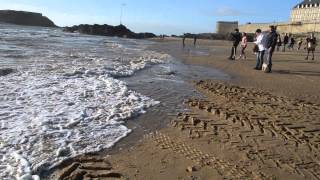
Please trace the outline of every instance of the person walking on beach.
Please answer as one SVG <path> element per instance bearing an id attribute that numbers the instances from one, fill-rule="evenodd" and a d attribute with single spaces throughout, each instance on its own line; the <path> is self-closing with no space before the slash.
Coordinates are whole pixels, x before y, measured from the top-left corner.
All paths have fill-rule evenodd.
<path id="1" fill-rule="evenodd" d="M 298 42 L 298 46 L 297 50 L 300 50 L 303 43 L 303 39 L 301 37 L 300 40 Z"/>
<path id="2" fill-rule="evenodd" d="M 283 52 L 287 51 L 286 50 L 286 47 L 289 42 L 289 37 L 287 33 L 286 33 L 283 40 Z"/>
<path id="3" fill-rule="evenodd" d="M 261 29 L 257 29 L 255 35 L 256 33 L 256 41 L 254 42 L 257 46 L 258 47 L 257 52 L 257 60 L 256 67 L 253 69 L 257 70 L 261 70 L 262 68 L 262 64 L 264 60 L 264 56 L 266 48 L 266 36 L 262 33 Z"/>
<path id="4" fill-rule="evenodd" d="M 276 27 L 274 26 L 270 26 L 270 30 L 267 36 L 266 40 L 267 42 L 266 41 L 267 47 L 266 46 L 267 50 L 267 60 L 266 64 L 268 64 L 268 69 L 267 67 L 266 73 L 268 73 L 272 72 L 272 59 L 275 48 L 277 44 L 277 41 L 278 35 L 276 31 Z"/>
<path id="5" fill-rule="evenodd" d="M 196 46 L 197 40 L 197 35 L 194 35 L 194 46 Z"/>
<path id="6" fill-rule="evenodd" d="M 241 47 L 241 53 L 239 59 L 243 58 L 246 59 L 246 55 L 245 51 L 247 47 L 248 44 L 247 35 L 244 31 L 242 34 Z"/>
<path id="7" fill-rule="evenodd" d="M 289 39 L 289 43 L 288 48 L 289 49 L 293 50 L 294 48 L 295 43 L 295 39 L 294 39 L 293 35 L 290 35 Z"/>
<path id="8" fill-rule="evenodd" d="M 277 51 L 280 51 L 280 47 L 282 46 L 282 41 L 281 36 L 282 35 L 278 34 L 277 43 Z"/>
<path id="9" fill-rule="evenodd" d="M 183 48 L 185 48 L 185 45 L 186 35 L 183 35 L 182 42 Z"/>
<path id="10" fill-rule="evenodd" d="M 315 39 L 313 32 L 310 36 L 310 37 L 307 38 L 307 54 L 308 52 L 306 59 L 307 61 L 309 58 L 310 51 L 312 54 L 312 60 L 314 60 L 314 55 L 315 49 L 317 45 L 317 42 L 316 37 Z"/>
<path id="11" fill-rule="evenodd" d="M 237 52 L 237 48 L 241 40 L 241 34 L 239 33 L 239 29 L 235 29 L 233 33 L 231 33 L 231 38 L 233 42 L 233 47 L 232 45 L 231 53 L 229 59 L 230 60 L 235 60 Z"/>

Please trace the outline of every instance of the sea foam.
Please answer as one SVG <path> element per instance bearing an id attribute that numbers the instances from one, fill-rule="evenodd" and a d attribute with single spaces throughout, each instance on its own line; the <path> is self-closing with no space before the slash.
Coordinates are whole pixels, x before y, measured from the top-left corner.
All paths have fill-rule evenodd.
<path id="1" fill-rule="evenodd" d="M 63 62 L 47 64 L 43 62 L 26 68 L 18 68 L 18 72 L 0 78 L 0 179 L 38 179 L 41 171 L 50 169 L 67 159 L 85 153 L 98 151 L 111 147 L 122 138 L 132 131 L 124 125 L 125 120 L 143 113 L 150 107 L 160 103 L 129 89 L 124 82 L 117 79 L 117 77 L 132 76 L 137 71 L 153 65 L 165 62 L 169 56 L 149 51 L 144 51 L 138 56 L 124 60 L 120 57 L 106 64 L 103 58 L 89 57 L 85 55 L 75 58 L 74 62 Z M 113 42 L 112 48 L 124 48 L 121 44 L 116 46 Z"/>

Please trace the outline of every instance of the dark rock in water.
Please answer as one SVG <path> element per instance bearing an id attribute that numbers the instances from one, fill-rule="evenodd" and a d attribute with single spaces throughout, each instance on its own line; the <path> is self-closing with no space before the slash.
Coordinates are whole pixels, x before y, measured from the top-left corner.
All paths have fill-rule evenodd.
<path id="1" fill-rule="evenodd" d="M 14 72 L 15 70 L 10 68 L 6 68 L 4 69 L 0 69 L 0 76 L 5 76 Z"/>
<path id="2" fill-rule="evenodd" d="M 156 37 L 156 35 L 152 33 L 135 33 L 128 29 L 126 26 L 122 25 L 116 26 L 112 26 L 104 24 L 105 25 L 100 25 L 96 24 L 92 25 L 85 24 L 81 24 L 81 25 L 69 27 L 65 27 L 63 30 L 66 32 L 70 32 L 72 33 L 76 32 L 84 34 L 94 35 L 107 36 L 117 37 L 130 38 L 138 39 L 151 38 Z"/>
<path id="3" fill-rule="evenodd" d="M 40 13 L 28 12 L 24 11 L 4 10 L 0 10 L 0 22 L 13 24 L 22 25 L 33 26 L 52 27 L 56 27 L 56 25 L 48 18 L 44 16 Z"/>

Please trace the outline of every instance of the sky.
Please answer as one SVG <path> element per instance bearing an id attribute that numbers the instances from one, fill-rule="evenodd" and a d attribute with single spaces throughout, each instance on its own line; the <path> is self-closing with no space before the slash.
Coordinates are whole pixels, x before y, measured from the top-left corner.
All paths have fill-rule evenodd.
<path id="1" fill-rule="evenodd" d="M 168 34 L 199 33 L 215 32 L 215 25 L 216 21 L 238 21 L 242 24 L 250 22 L 268 23 L 269 22 L 284 22 L 288 21 L 292 7 L 302 0 L 270 0 L 266 1 L 248 0 L 150 0 L 0 0 L 0 9 L 24 10 L 25 11 L 39 12 L 53 20 L 57 26 L 68 26 L 80 24 L 99 24 L 120 25 L 121 8 L 123 10 L 122 23 L 135 32 L 152 32 L 158 34 Z"/>

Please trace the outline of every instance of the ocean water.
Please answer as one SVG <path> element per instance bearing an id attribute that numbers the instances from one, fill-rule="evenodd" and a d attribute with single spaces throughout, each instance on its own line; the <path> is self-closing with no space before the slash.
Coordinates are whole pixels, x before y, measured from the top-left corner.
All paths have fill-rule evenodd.
<path id="1" fill-rule="evenodd" d="M 133 40 L 65 33 L 58 29 L 4 25 L 0 25 L 0 68 L 13 68 L 15 72 L 5 76 L 0 76 L 0 179 L 39 179 L 42 172 L 52 169 L 65 160 L 81 154 L 100 151 L 111 147 L 120 140 L 133 131 L 127 127 L 125 123 L 147 112 L 153 114 L 153 121 L 147 121 L 146 124 L 155 124 L 160 123 L 163 114 L 175 112 L 178 107 L 183 99 L 197 94 L 190 84 L 190 80 L 204 77 L 211 78 L 229 78 L 224 73 L 201 67 L 184 65 L 169 55 L 148 50 L 147 48 L 152 42 L 140 40 Z"/>
<path id="2" fill-rule="evenodd" d="M 15 73 L 0 77 L 0 179 L 38 179 L 37 174 L 44 169 L 51 168 L 68 158 L 84 153 L 98 151 L 112 146 L 131 131 L 123 124 L 126 120 L 144 113 L 150 106 L 156 106 L 159 102 L 127 88 L 126 83 L 116 78 L 133 76 L 135 72 L 160 63 L 166 63 L 171 58 L 167 55 L 144 50 L 148 42 L 64 33 L 57 29 L 37 28 L 0 25 L 0 68 L 15 68 Z"/>

